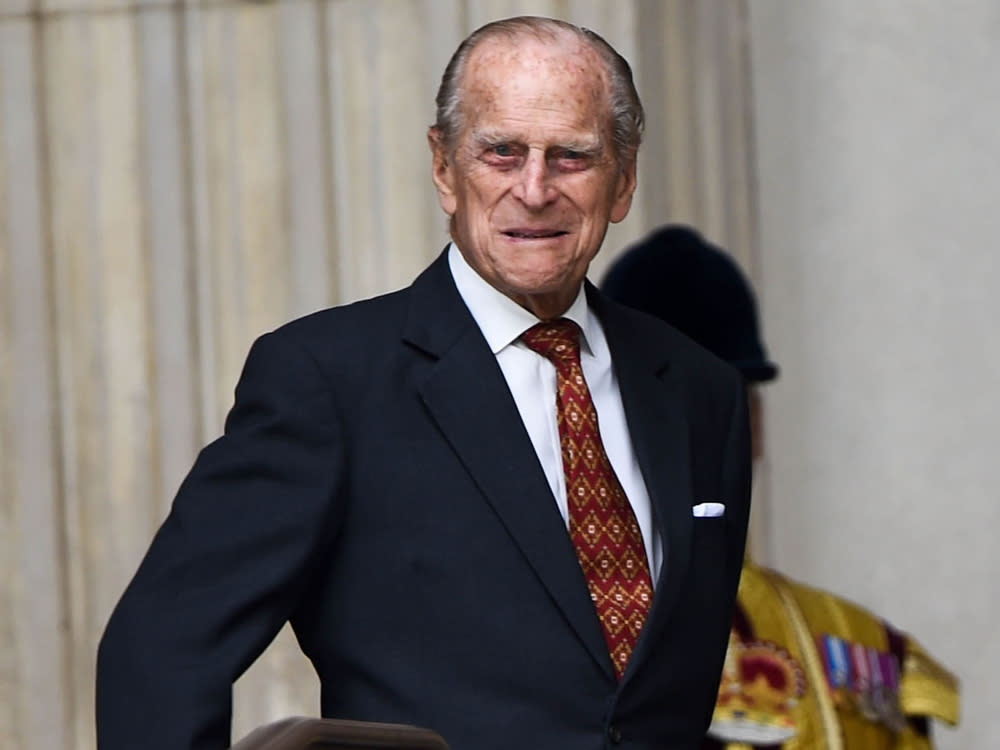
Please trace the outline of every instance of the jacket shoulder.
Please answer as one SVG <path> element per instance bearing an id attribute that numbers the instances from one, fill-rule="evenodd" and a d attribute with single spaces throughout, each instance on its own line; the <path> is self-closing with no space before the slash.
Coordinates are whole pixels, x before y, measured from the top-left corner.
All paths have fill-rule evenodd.
<path id="1" fill-rule="evenodd" d="M 721 382 L 726 386 L 743 385 L 743 378 L 737 369 L 672 326 L 657 317 L 624 305 L 595 290 L 588 289 L 588 299 L 604 325 L 609 338 L 615 338 L 633 348 L 646 350 L 650 356 L 662 359 L 666 366 L 681 368 L 697 379 L 707 379 L 712 382 Z"/>

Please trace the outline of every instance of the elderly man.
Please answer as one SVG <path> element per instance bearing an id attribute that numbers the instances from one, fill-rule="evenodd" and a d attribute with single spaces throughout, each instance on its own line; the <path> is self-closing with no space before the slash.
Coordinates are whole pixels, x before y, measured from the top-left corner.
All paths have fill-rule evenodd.
<path id="1" fill-rule="evenodd" d="M 627 62 L 596 34 L 555 20 L 520 17 L 487 25 L 464 40 L 446 69 L 438 96 L 437 123 L 429 130 L 433 180 L 454 241 L 406 290 L 299 319 L 259 339 L 250 351 L 222 437 L 203 449 L 106 630 L 99 653 L 97 715 L 100 748 L 223 748 L 229 740 L 231 685 L 288 620 L 321 679 L 323 716 L 423 725 L 435 729 L 457 750 L 625 748 L 696 748 L 709 724 L 726 647 L 749 513 L 749 431 L 745 396 L 739 374 L 658 321 L 609 302 L 584 278 L 610 223 L 626 217 L 634 189 L 643 114 Z"/>

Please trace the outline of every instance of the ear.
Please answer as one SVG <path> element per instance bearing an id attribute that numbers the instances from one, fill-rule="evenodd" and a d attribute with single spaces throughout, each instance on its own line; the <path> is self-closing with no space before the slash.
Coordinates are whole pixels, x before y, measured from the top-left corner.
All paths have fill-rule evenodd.
<path id="1" fill-rule="evenodd" d="M 629 212 L 637 182 L 637 164 L 634 154 L 628 161 L 625 168 L 619 173 L 616 184 L 614 200 L 609 218 L 612 223 L 621 222 Z"/>
<path id="2" fill-rule="evenodd" d="M 432 126 L 428 131 L 427 138 L 432 155 L 432 179 L 437 190 L 440 205 L 446 214 L 451 216 L 455 214 L 457 202 L 455 192 L 454 167 L 450 156 L 448 147 L 444 141 L 443 135 L 437 127 Z"/>

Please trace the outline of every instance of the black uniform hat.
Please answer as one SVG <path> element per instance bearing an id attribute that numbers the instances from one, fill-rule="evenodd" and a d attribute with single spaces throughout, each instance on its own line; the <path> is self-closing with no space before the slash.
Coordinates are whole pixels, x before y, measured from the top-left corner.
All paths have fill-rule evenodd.
<path id="1" fill-rule="evenodd" d="M 622 303 L 660 318 L 740 370 L 748 381 L 763 382 L 777 378 L 778 367 L 769 360 L 759 333 L 757 309 L 753 291 L 741 269 L 726 253 L 708 243 L 692 228 L 675 225 L 665 225 L 630 247 L 611 265 L 601 285 L 605 294 Z"/>

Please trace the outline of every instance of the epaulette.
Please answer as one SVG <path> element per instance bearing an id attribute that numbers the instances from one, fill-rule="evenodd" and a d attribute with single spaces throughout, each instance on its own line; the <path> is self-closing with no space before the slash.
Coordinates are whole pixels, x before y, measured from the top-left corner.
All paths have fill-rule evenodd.
<path id="1" fill-rule="evenodd" d="M 907 646 L 902 671 L 900 699 L 904 712 L 908 715 L 921 715 L 933 717 L 952 725 L 958 725 L 960 714 L 960 684 L 958 678 L 935 660 L 912 638 L 907 637 Z"/>

